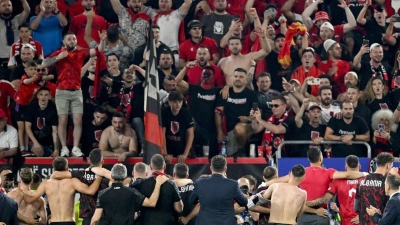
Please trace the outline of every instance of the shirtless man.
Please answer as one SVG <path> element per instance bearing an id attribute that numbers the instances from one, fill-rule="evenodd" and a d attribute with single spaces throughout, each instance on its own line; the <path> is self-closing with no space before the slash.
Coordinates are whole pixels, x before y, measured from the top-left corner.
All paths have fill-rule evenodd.
<path id="1" fill-rule="evenodd" d="M 260 203 L 265 201 L 271 197 L 271 204 L 269 224 L 273 225 L 296 224 L 296 218 L 302 215 L 305 207 L 307 192 L 297 187 L 304 180 L 305 172 L 305 168 L 301 165 L 294 165 L 289 176 L 290 178 L 289 183 L 275 183 L 270 186 L 261 196 L 265 199 L 260 199 Z"/>
<path id="2" fill-rule="evenodd" d="M 103 152 L 103 157 L 118 157 L 118 162 L 125 162 L 128 157 L 132 157 L 137 155 L 137 140 L 136 133 L 133 129 L 126 125 L 126 121 L 124 115 L 120 112 L 115 112 L 112 117 L 112 125 L 105 129 L 102 133 L 101 138 L 99 143 L 99 147 Z"/>
<path id="3" fill-rule="evenodd" d="M 95 181 L 89 186 L 81 182 L 76 178 L 69 179 L 57 180 L 51 178 L 42 182 L 38 188 L 38 190 L 32 195 L 21 188 L 17 189 L 24 193 L 23 199 L 29 204 L 33 203 L 38 199 L 45 193 L 46 193 L 49 204 L 51 211 L 51 221 L 50 225 L 75 225 L 74 218 L 74 204 L 75 192 L 79 192 L 83 194 L 90 195 L 94 195 L 98 189 L 99 186 L 102 179 L 101 177 L 97 177 Z M 68 171 L 68 161 L 63 157 L 58 157 L 54 159 L 52 164 L 55 171 Z"/>
<path id="4" fill-rule="evenodd" d="M 37 224 L 47 224 L 47 217 L 44 199 L 42 197 L 37 200 L 31 204 L 27 204 L 23 199 L 23 194 L 18 189 L 14 189 L 8 193 L 7 192 L 7 196 L 14 200 L 18 205 L 18 217 L 20 225 Z M 19 188 L 26 192 L 26 193 L 33 194 L 30 187 L 33 181 L 33 171 L 29 168 L 24 168 L 21 170 L 20 177 Z"/>
<path id="5" fill-rule="evenodd" d="M 250 71 L 251 67 L 255 67 L 255 63 L 263 59 L 271 52 L 271 48 L 269 43 L 266 38 L 263 30 L 258 29 L 256 33 L 259 36 L 262 49 L 256 52 L 251 52 L 245 55 L 241 54 L 242 44 L 240 38 L 234 36 L 229 39 L 228 43 L 231 54 L 229 57 L 225 57 L 220 60 L 218 64 L 224 74 L 226 82 L 225 88 L 231 87 L 233 84 L 233 76 L 235 69 L 239 68 L 243 68 L 247 71 Z M 253 74 L 248 74 L 249 78 L 253 76 Z"/>

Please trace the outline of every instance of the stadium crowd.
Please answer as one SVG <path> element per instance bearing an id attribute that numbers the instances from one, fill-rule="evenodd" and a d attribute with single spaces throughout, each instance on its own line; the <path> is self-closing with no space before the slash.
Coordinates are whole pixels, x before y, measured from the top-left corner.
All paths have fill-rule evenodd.
<path id="1" fill-rule="evenodd" d="M 162 132 L 164 137 L 163 154 L 153 166 L 153 178 L 163 174 L 161 167 L 175 156 L 182 167 L 188 157 L 208 157 L 217 161 L 213 171 L 223 176 L 226 162 L 218 156 L 223 148 L 223 155 L 237 157 L 255 157 L 249 146 L 256 146 L 260 156 L 272 158 L 282 141 L 289 140 L 313 141 L 308 145 L 288 145 L 282 148 L 282 157 L 308 157 L 312 167 L 322 165 L 322 157 L 346 157 L 346 167 L 355 174 L 337 173 L 323 169 L 327 177 L 321 191 L 306 195 L 307 207 L 301 207 L 301 191 L 298 195 L 299 210 L 281 220 L 271 219 L 275 224 L 291 224 L 304 209 L 306 213 L 297 220 L 297 224 L 311 224 L 315 215 L 322 217 L 327 213 L 326 199 L 335 193 L 324 195 L 333 179 L 355 179 L 365 175 L 357 173 L 358 157 L 367 157 L 367 148 L 352 142 L 368 142 L 380 168 L 379 185 L 383 199 L 386 189 L 395 190 L 399 186 L 397 178 L 387 176 L 394 160 L 390 155 L 399 157 L 400 139 L 398 125 L 400 118 L 400 57 L 399 42 L 400 26 L 397 3 L 383 0 L 307 0 L 179 0 L 44 0 L 38 1 L 16 0 L 0 0 L 0 159 L 4 158 L 15 164 L 23 161 L 22 157 L 55 157 L 55 171 L 64 171 L 67 167 L 66 157 L 89 157 L 92 149 L 99 148 L 101 157 L 113 157 L 123 164 L 130 157 L 142 156 L 145 151 L 146 130 L 154 128 L 145 126 L 146 75 L 152 69 L 147 67 L 150 53 L 149 43 L 154 41 L 158 81 Z M 40 190 L 49 194 L 56 184 L 68 187 L 64 197 L 69 198 L 75 190 L 87 195 L 96 193 L 100 180 L 91 188 L 69 179 L 72 174 L 63 174 L 46 182 Z M 136 189 L 145 196 L 127 190 L 137 204 L 134 211 L 141 206 L 154 207 L 158 190 L 154 187 L 154 198 L 148 187 L 140 185 Z M 303 181 L 311 174 L 307 169 L 294 165 L 291 175 L 280 179 L 306 190 L 314 185 Z M 190 210 L 177 203 L 182 196 L 169 190 L 173 205 L 167 210 L 184 211 L 183 225 L 198 211 L 202 217 L 211 216 L 194 205 Z M 285 198 L 274 194 L 274 190 L 292 188 L 277 185 L 253 198 L 254 206 L 260 198 Z M 101 171 L 101 176 L 119 183 L 125 179 L 123 165 L 115 166 L 116 179 L 111 178 L 112 173 Z M 21 202 L 43 205 L 30 197 L 26 186 L 16 193 Z M 378 220 L 370 207 L 367 211 L 362 203 L 358 211 L 368 220 Z M 257 215 L 245 207 L 240 209 L 254 219 L 270 211 L 256 207 Z M 165 186 L 166 178 L 152 179 L 152 186 Z M 19 183 L 29 185 L 33 175 L 25 169 L 26 182 Z M 385 204 L 382 200 L 376 207 L 377 212 L 383 212 Z M 356 223 L 363 219 L 354 216 L 349 223 Z M 323 141 L 337 141 L 343 144 L 324 144 Z M 266 169 L 271 175 L 266 180 L 275 178 L 276 173 Z M 102 213 L 107 216 L 105 206 L 98 202 L 98 208 L 104 207 Z M 238 196 L 237 207 L 245 205 Z M 310 202 L 324 196 L 323 202 Z M 85 177 L 85 173 L 71 176 L 79 178 Z M 167 181 L 173 191 L 175 183 Z M 359 184 L 359 180 L 352 180 L 351 184 Z M 156 224 L 146 219 L 143 223 Z M 374 215 L 370 219 L 365 213 Z"/>

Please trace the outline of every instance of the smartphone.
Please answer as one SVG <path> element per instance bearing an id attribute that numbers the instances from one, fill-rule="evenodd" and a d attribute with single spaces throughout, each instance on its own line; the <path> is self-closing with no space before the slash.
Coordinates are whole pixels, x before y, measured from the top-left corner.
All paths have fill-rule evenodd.
<path id="1" fill-rule="evenodd" d="M 317 131 L 312 131 L 311 134 L 311 140 L 315 140 L 314 139 L 319 137 L 319 132 Z"/>
<path id="2" fill-rule="evenodd" d="M 307 80 L 307 84 L 310 85 L 319 85 L 320 83 L 320 78 L 315 78 Z"/>
<path id="3" fill-rule="evenodd" d="M 394 16 L 394 17 L 396 20 L 396 22 L 400 22 L 400 16 Z"/>
<path id="4" fill-rule="evenodd" d="M 385 103 L 379 103 L 381 109 L 389 109 L 388 105 Z"/>
<path id="5" fill-rule="evenodd" d="M 365 45 L 369 47 L 369 40 L 364 39 L 362 43 L 362 45 Z"/>
<path id="6" fill-rule="evenodd" d="M 234 15 L 233 18 L 234 21 L 239 21 L 240 19 L 240 15 Z"/>
<path id="7" fill-rule="evenodd" d="M 275 17 L 276 13 L 276 11 L 273 7 L 273 9 L 269 9 L 265 11 L 264 10 L 264 15 L 265 17 L 269 17 L 274 15 Z"/>
<path id="8" fill-rule="evenodd" d="M 385 125 L 383 124 L 378 124 L 378 130 L 379 132 L 383 132 L 385 129 Z"/>
<path id="9" fill-rule="evenodd" d="M 258 110 L 258 103 L 253 103 L 253 110 L 256 111 Z"/>

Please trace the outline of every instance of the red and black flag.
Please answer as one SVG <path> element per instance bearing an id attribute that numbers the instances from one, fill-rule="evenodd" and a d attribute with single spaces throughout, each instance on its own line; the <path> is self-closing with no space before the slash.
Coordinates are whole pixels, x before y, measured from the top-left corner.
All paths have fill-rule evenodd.
<path id="1" fill-rule="evenodd" d="M 146 84 L 145 89 L 145 102 L 144 106 L 145 116 L 144 120 L 145 132 L 145 144 L 144 148 L 143 163 L 150 164 L 151 157 L 155 154 L 163 154 L 163 136 L 161 122 L 161 109 L 159 96 L 158 91 L 159 93 L 159 80 L 157 68 L 157 60 L 156 49 L 154 41 L 153 32 L 151 28 L 149 28 L 149 34 L 148 38 L 146 58 L 147 62 L 146 71 L 146 76 L 145 80 Z"/>

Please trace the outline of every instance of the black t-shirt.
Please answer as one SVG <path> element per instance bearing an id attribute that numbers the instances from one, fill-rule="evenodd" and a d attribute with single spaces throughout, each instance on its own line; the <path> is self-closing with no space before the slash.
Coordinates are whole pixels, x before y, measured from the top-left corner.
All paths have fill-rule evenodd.
<path id="1" fill-rule="evenodd" d="M 35 101 L 28 105 L 25 116 L 25 121 L 30 122 L 31 124 L 31 129 L 35 137 L 41 145 L 48 146 L 53 146 L 52 130 L 52 126 L 58 126 L 58 118 L 57 111 L 55 105 L 49 102 L 47 106 L 44 110 L 41 110 L 37 102 Z"/>
<path id="2" fill-rule="evenodd" d="M 278 61 L 278 53 L 274 51 L 271 51 L 268 55 L 265 60 L 267 61 L 267 72 L 270 73 L 271 77 L 271 84 L 270 88 L 278 91 L 281 92 L 283 91 L 282 82 L 282 78 L 284 78 L 289 81 L 291 76 L 293 72 L 296 67 L 293 64 L 295 61 L 292 60 L 292 65 L 289 66 L 285 68 L 284 69 Z M 291 50 L 291 55 L 292 59 L 295 58 L 293 53 Z"/>
<path id="3" fill-rule="evenodd" d="M 144 115 L 144 90 L 143 83 L 137 83 L 132 86 L 127 88 L 123 86 L 122 82 L 116 82 L 114 81 L 112 85 L 112 90 L 113 94 L 110 94 L 109 101 L 108 101 L 110 106 L 117 109 L 119 111 L 124 113 L 129 122 L 136 117 L 142 118 Z"/>
<path id="4" fill-rule="evenodd" d="M 139 210 L 145 200 L 145 196 L 135 189 L 126 187 L 121 183 L 113 183 L 111 187 L 103 190 L 99 193 L 99 196 L 97 201 L 96 208 L 103 208 L 103 213 L 99 223 L 101 225 L 111 225 L 115 224 L 134 225 L 134 213 Z"/>
<path id="5" fill-rule="evenodd" d="M 194 126 L 194 123 L 191 115 L 188 109 L 182 107 L 177 115 L 173 115 L 171 109 L 168 107 L 162 109 L 162 127 L 167 129 L 165 134 L 167 149 L 168 153 L 175 157 L 179 155 L 183 154 L 186 144 L 186 130 Z"/>
<path id="6" fill-rule="evenodd" d="M 297 133 L 296 139 L 299 140 L 312 140 L 315 138 L 321 137 L 323 138 L 325 134 L 326 126 L 327 125 L 318 124 L 320 125 L 316 128 L 312 127 L 309 123 L 309 122 L 303 120 L 303 123 L 301 127 L 297 129 Z M 313 145 L 307 145 L 303 144 L 301 145 L 297 145 L 297 152 L 299 157 L 307 157 L 307 152 L 309 148 L 313 147 Z"/>
<path id="7" fill-rule="evenodd" d="M 217 103 L 216 99 L 219 93 L 219 89 L 217 88 L 205 89 L 198 85 L 189 85 L 188 95 L 189 95 L 190 106 L 190 110 L 191 114 L 196 122 L 202 127 L 208 130 L 215 130 L 216 128 L 215 124 L 214 111 Z"/>
<path id="8" fill-rule="evenodd" d="M 398 105 L 393 105 L 391 101 L 391 98 L 390 93 L 386 95 L 381 99 L 376 99 L 371 102 L 367 105 L 370 110 L 373 115 L 376 111 L 383 109 L 389 109 L 393 111 L 396 107 Z"/>
<path id="9" fill-rule="evenodd" d="M 160 193 L 159 198 L 155 207 L 153 208 L 143 207 L 141 208 L 140 225 L 153 225 L 157 224 L 168 225 L 175 225 L 174 220 L 174 203 L 180 201 L 181 199 L 177 185 L 173 181 L 169 180 L 163 184 L 160 189 Z M 134 186 L 136 189 L 146 197 L 149 198 L 153 192 L 155 185 L 156 181 L 154 177 L 157 175 L 153 174 L 153 176 L 145 179 L 141 182 Z M 131 214 L 131 215 L 133 219 L 133 214 Z"/>
<path id="10" fill-rule="evenodd" d="M 241 92 L 238 93 L 234 92 L 232 86 L 229 90 L 229 96 L 227 99 L 223 99 L 221 95 L 218 96 L 217 106 L 224 106 L 224 113 L 226 117 L 226 124 L 228 132 L 234 129 L 235 125 L 240 122 L 239 116 L 249 116 L 251 110 L 254 103 L 258 103 L 258 100 L 256 94 L 253 90 L 246 88 Z"/>
<path id="11" fill-rule="evenodd" d="M 203 28 L 203 35 L 210 38 L 214 39 L 217 43 L 218 46 L 220 46 L 220 41 L 227 32 L 228 34 L 229 28 L 233 19 L 233 16 L 229 14 L 222 15 L 218 15 L 214 13 L 209 14 L 211 15 L 205 15 L 201 18 L 201 22 L 204 27 Z"/>
<path id="12" fill-rule="evenodd" d="M 104 178 L 102 178 L 102 180 L 97 192 L 92 196 L 87 195 L 83 194 L 80 194 L 80 206 L 79 217 L 84 218 L 93 216 L 96 206 L 96 202 L 98 194 L 100 191 L 108 187 L 109 181 L 108 179 Z M 71 171 L 72 178 L 76 178 L 80 180 L 81 182 L 90 186 L 94 181 L 97 177 L 93 172 L 87 171 Z"/>
<path id="13" fill-rule="evenodd" d="M 10 75 L 11 79 L 9 80 L 13 81 L 16 80 L 20 80 L 25 73 L 26 75 L 25 69 L 24 71 L 25 67 L 21 64 L 18 65 L 12 70 Z"/>
<path id="14" fill-rule="evenodd" d="M 158 69 L 159 85 L 159 89 L 163 89 L 164 91 L 164 85 L 163 87 L 164 80 L 166 76 L 164 72 L 160 69 Z M 177 71 L 174 69 L 172 69 L 172 71 L 170 75 L 173 75 L 175 78 L 178 74 L 178 71 Z"/>
<path id="15" fill-rule="evenodd" d="M 99 143 L 103 130 L 109 126 L 109 122 L 108 124 L 107 121 L 104 122 L 100 125 L 95 125 L 90 121 L 84 121 L 84 125 L 82 128 L 83 130 L 81 139 L 82 149 L 83 153 L 87 156 L 88 156 L 91 150 L 99 147 Z"/>
<path id="16" fill-rule="evenodd" d="M 387 202 L 388 198 L 385 193 L 385 181 L 386 177 L 381 174 L 373 173 L 375 174 L 370 174 L 365 177 L 365 179 L 360 182 L 357 187 L 356 194 L 356 199 L 358 199 L 360 204 L 359 211 L 359 218 L 360 224 L 375 224 L 372 219 L 372 217 L 367 214 L 366 210 L 369 206 L 373 206 L 383 212 Z"/>
<path id="17" fill-rule="evenodd" d="M 279 94 L 279 92 L 275 90 L 269 89 L 267 94 L 262 93 L 258 91 L 256 93 L 259 105 L 258 105 L 262 113 L 262 119 L 266 120 L 270 116 L 272 115 L 272 110 L 271 106 L 272 102 L 272 98 L 278 96 Z"/>
<path id="18" fill-rule="evenodd" d="M 364 90 L 368 82 L 373 76 L 375 73 L 379 73 L 383 74 L 382 67 L 382 66 L 380 66 L 377 68 L 372 69 L 370 62 L 361 62 L 361 66 L 359 70 L 358 69 L 359 86 L 360 90 Z M 383 68 L 384 68 L 387 74 L 388 81 L 385 80 L 385 77 L 383 77 L 385 81 L 387 86 L 390 86 L 391 82 L 391 77 L 390 75 L 391 67 L 385 63 L 383 63 Z"/>
<path id="19" fill-rule="evenodd" d="M 84 105 L 84 112 L 88 114 L 92 114 L 99 105 L 102 105 L 103 102 L 107 102 L 108 100 L 108 96 L 106 87 L 103 84 L 101 87 L 100 94 L 98 98 L 95 98 L 94 93 L 94 81 L 88 78 L 88 74 L 87 72 L 82 79 L 81 87 Z"/>
<path id="20" fill-rule="evenodd" d="M 181 187 L 178 187 L 179 193 L 183 202 L 184 207 L 182 213 L 180 214 L 176 213 L 175 220 L 176 224 L 178 224 L 178 220 L 180 216 L 186 216 L 192 211 L 196 204 L 192 204 L 194 203 L 189 201 L 190 196 L 192 193 L 194 188 L 194 184 L 192 182 Z M 190 220 L 187 224 L 190 225 L 195 225 L 196 223 L 196 216 Z"/>
<path id="21" fill-rule="evenodd" d="M 400 100 L 400 88 L 397 88 L 395 89 L 390 92 L 392 99 L 392 103 L 397 106 Z"/>
<path id="22" fill-rule="evenodd" d="M 340 4 L 338 0 L 331 0 L 329 6 L 330 4 L 330 10 L 331 24 L 335 26 L 337 25 L 341 25 L 345 23 L 347 23 L 347 19 L 345 11 L 337 5 L 341 5 Z M 347 6 L 348 6 L 355 18 L 357 18 L 361 10 L 364 6 L 365 2 L 364 0 L 357 1 L 351 0 L 344 0 Z"/>
<path id="23" fill-rule="evenodd" d="M 367 125 L 370 126 L 371 122 L 371 120 L 372 114 L 370 109 L 366 106 L 359 104 L 355 107 L 354 111 L 354 115 L 358 116 L 362 118 L 366 121 Z"/>
<path id="24" fill-rule="evenodd" d="M 337 119 L 333 117 L 328 121 L 327 127 L 331 128 L 334 131 L 333 134 L 339 136 L 347 134 L 354 134 L 358 135 L 365 134 L 369 131 L 368 125 L 363 118 L 357 116 L 353 116 L 353 118 L 350 124 L 345 123 L 343 119 Z M 341 144 L 332 145 L 332 152 L 334 157 L 346 157 L 349 155 L 355 155 L 359 157 L 366 157 L 367 153 L 364 146 L 355 144 L 351 145 Z"/>

